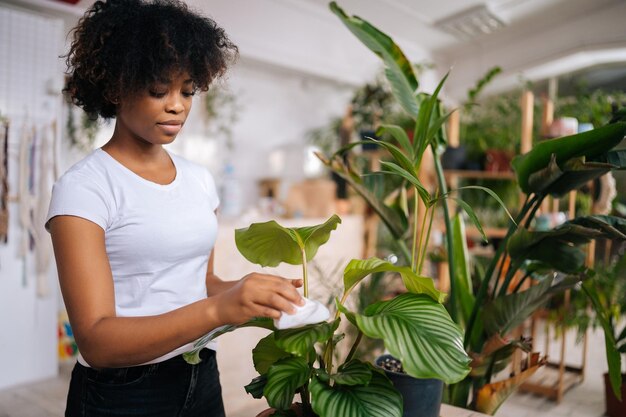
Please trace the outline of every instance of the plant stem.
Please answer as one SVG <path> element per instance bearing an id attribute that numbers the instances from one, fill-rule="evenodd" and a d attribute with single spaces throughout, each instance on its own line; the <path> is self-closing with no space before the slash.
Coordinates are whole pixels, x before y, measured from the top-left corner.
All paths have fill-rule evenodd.
<path id="1" fill-rule="evenodd" d="M 450 308 L 449 310 L 451 318 L 455 323 L 458 323 L 457 316 L 456 295 L 457 293 L 454 263 L 452 223 L 451 222 L 447 202 L 444 198 L 442 202 L 444 213 L 444 219 L 446 227 L 446 234 L 449 270 L 451 296 L 449 297 L 450 303 Z M 433 146 L 431 146 L 441 195 L 447 194 L 447 188 L 440 157 L 436 152 Z"/>
<path id="2" fill-rule="evenodd" d="M 537 202 L 526 220 L 525 225 L 524 225 L 526 229 L 528 229 L 534 217 L 536 212 L 540 207 L 545 197 L 546 196 L 542 195 L 540 196 L 536 196 L 537 200 Z"/>
<path id="3" fill-rule="evenodd" d="M 419 200 L 417 191 L 415 191 L 414 196 L 414 215 L 413 220 L 414 218 L 413 225 L 413 241 L 411 257 L 411 268 L 414 273 L 416 270 L 416 258 L 417 250 L 418 242 L 417 244 L 418 239 L 417 235 L 418 223 L 418 212 Z"/>
<path id="4" fill-rule="evenodd" d="M 528 212 L 538 199 L 538 197 L 534 195 L 531 199 L 528 195 L 520 213 L 519 213 L 515 222 L 511 222 L 509 228 L 505 237 L 499 246 L 484 276 L 478 293 L 476 297 L 475 304 L 468 322 L 465 335 L 464 346 L 468 349 L 472 333 L 479 309 L 483 308 L 484 301 L 488 291 L 490 282 L 496 267 L 505 248 L 505 244 L 513 233 L 517 230 L 518 225 L 525 217 Z"/>
<path id="5" fill-rule="evenodd" d="M 523 262 L 519 262 L 515 263 L 511 260 L 504 282 L 500 288 L 499 295 L 504 296 L 505 295 L 509 285 L 513 278 L 515 274 L 519 269 L 522 266 Z M 528 217 L 525 223 L 525 227 L 527 230 L 536 212 L 541 205 L 543 200 L 546 196 L 537 196 L 537 200 Z"/>
<path id="6" fill-rule="evenodd" d="M 312 410 L 309 396 L 308 383 L 305 383 L 300 390 L 300 395 L 302 403 L 303 410 L 303 414 L 304 416 L 308 416 L 312 415 Z"/>
<path id="7" fill-rule="evenodd" d="M 406 260 L 408 261 L 410 257 L 410 255 L 406 242 L 401 238 L 400 238 L 395 241 Z"/>
<path id="8" fill-rule="evenodd" d="M 359 330 L 356 338 L 347 356 L 346 355 L 345 363 L 349 362 L 355 354 L 359 344 L 361 342 L 363 335 L 363 333 Z"/>
<path id="9" fill-rule="evenodd" d="M 417 271 L 418 275 L 422 274 L 423 265 L 426 255 L 428 247 L 428 245 L 424 245 L 420 259 L 419 259 Z M 431 231 L 434 218 L 435 206 L 432 206 L 431 210 L 430 211 L 430 219 L 428 229 L 426 233 L 426 236 L 430 236 Z"/>
<path id="10" fill-rule="evenodd" d="M 307 263 L 306 254 L 304 249 L 301 249 L 302 258 L 303 278 L 303 289 L 304 297 L 307 298 L 308 296 L 308 282 Z"/>
<path id="11" fill-rule="evenodd" d="M 332 336 L 331 338 L 327 344 L 327 352 L 326 363 L 327 367 L 326 368 L 327 371 L 330 375 L 332 373 L 333 363 L 333 356 L 334 344 Z"/>

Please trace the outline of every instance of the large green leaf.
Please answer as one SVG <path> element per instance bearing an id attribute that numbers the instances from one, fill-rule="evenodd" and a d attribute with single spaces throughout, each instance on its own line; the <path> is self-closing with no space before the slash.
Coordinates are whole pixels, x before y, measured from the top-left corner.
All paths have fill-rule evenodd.
<path id="1" fill-rule="evenodd" d="M 573 158 L 565 162 L 562 168 L 557 164 L 555 154 L 547 167 L 532 174 L 529 178 L 529 191 L 536 194 L 545 195 L 550 195 L 559 198 L 574 190 L 578 189 L 590 181 L 600 177 L 615 168 L 615 166 L 607 164 L 595 162 L 585 162 L 584 158 Z"/>
<path id="2" fill-rule="evenodd" d="M 532 174 L 547 167 L 553 155 L 555 155 L 557 164 L 561 165 L 570 159 L 583 156 L 590 159 L 597 158 L 606 153 L 621 142 L 626 132 L 626 122 L 617 122 L 593 130 L 564 137 L 540 142 L 529 152 L 523 155 L 515 157 L 512 162 L 512 166 L 515 170 L 520 187 L 526 193 L 530 193 L 529 179 Z"/>
<path id="3" fill-rule="evenodd" d="M 545 304 L 553 295 L 572 287 L 581 281 L 584 277 L 580 277 L 570 277 L 553 285 L 553 278 L 547 278 L 526 290 L 496 298 L 484 307 L 483 317 L 485 330 L 490 334 L 500 333 L 503 337 L 524 321 L 541 306 Z"/>
<path id="4" fill-rule="evenodd" d="M 325 223 L 318 225 L 305 227 L 295 228 L 293 230 L 301 239 L 304 243 L 307 257 L 307 261 L 311 260 L 315 255 L 320 247 L 329 240 L 331 232 L 337 228 L 337 225 L 341 223 L 341 219 L 335 214 L 328 219 Z"/>
<path id="5" fill-rule="evenodd" d="M 267 383 L 267 379 L 266 375 L 261 375 L 254 378 L 249 384 L 244 387 L 245 391 L 256 399 L 259 399 L 263 397 L 263 391 Z"/>
<path id="6" fill-rule="evenodd" d="M 400 267 L 375 257 L 364 260 L 356 259 L 351 260 L 344 270 L 344 294 L 348 293 L 363 279 L 371 274 L 379 272 L 395 272 L 400 274 L 408 291 L 418 294 L 425 294 L 429 296 L 434 300 L 440 303 L 444 303 L 446 295 L 435 288 L 433 279 L 428 277 L 419 276 L 412 271 L 410 267 Z"/>
<path id="7" fill-rule="evenodd" d="M 325 322 L 291 329 L 279 330 L 275 331 L 275 342 L 277 346 L 285 351 L 298 356 L 306 357 L 309 353 L 313 345 L 318 342 L 324 342 L 330 339 L 337 328 L 339 324 L 339 319 L 329 323 Z"/>
<path id="8" fill-rule="evenodd" d="M 334 1 L 330 3 L 330 8 L 341 20 L 346 26 L 362 43 L 383 60 L 385 67 L 385 74 L 391 85 L 393 94 L 406 112 L 414 118 L 416 118 L 418 113 L 418 103 L 415 97 L 415 93 L 418 87 L 418 82 L 416 78 L 411 64 L 402 51 L 394 42 L 391 38 L 366 21 L 356 16 L 348 16 Z"/>
<path id="9" fill-rule="evenodd" d="M 512 259 L 517 261 L 530 260 L 539 261 L 560 271 L 567 272 L 576 272 L 584 265 L 585 255 L 577 246 L 587 243 L 591 240 L 601 238 L 622 240 L 626 239 L 626 220 L 611 216 L 584 216 L 566 222 L 552 230 L 546 231 L 530 231 L 519 228 L 507 243 L 507 248 Z"/>
<path id="10" fill-rule="evenodd" d="M 310 369 L 308 364 L 304 359 L 297 357 L 289 357 L 281 360 L 275 363 L 269 370 L 267 374 L 267 382 L 262 392 L 270 406 L 280 410 L 286 410 L 291 407 L 296 390 L 307 382 L 310 375 Z"/>
<path id="11" fill-rule="evenodd" d="M 457 291 L 451 295 L 457 297 L 457 301 L 456 305 L 460 310 L 456 317 L 462 317 L 464 323 L 468 323 L 475 301 L 473 291 L 469 264 L 469 260 L 464 221 L 459 213 L 453 218 L 453 247 L 455 263 L 452 267 L 455 268 L 454 278 L 457 284 L 454 287 Z"/>
<path id="12" fill-rule="evenodd" d="M 277 346 L 274 337 L 274 333 L 271 333 L 260 340 L 252 352 L 253 362 L 254 366 L 258 373 L 262 375 L 267 373 L 270 367 L 279 360 L 290 356 L 292 355 Z"/>
<path id="13" fill-rule="evenodd" d="M 254 327 L 264 328 L 268 330 L 275 330 L 274 324 L 272 319 L 263 317 L 256 317 L 240 325 L 225 325 L 213 330 L 206 335 L 200 338 L 194 342 L 194 349 L 182 355 L 184 360 L 188 363 L 194 365 L 201 362 L 200 351 L 211 341 L 222 335 L 233 331 L 239 328 Z"/>
<path id="14" fill-rule="evenodd" d="M 388 351 L 401 361 L 406 372 L 415 378 L 438 378 L 449 384 L 455 383 L 463 379 L 469 372 L 470 359 L 463 348 L 463 336 L 461 330 L 451 319 L 445 307 L 423 294 L 406 293 L 398 296 L 391 300 L 377 303 L 368 307 L 362 315 L 348 312 L 344 308 L 342 310 L 348 317 L 367 336 L 383 340 Z"/>
<path id="15" fill-rule="evenodd" d="M 581 216 L 571 220 L 568 223 L 582 226 L 587 228 L 601 231 L 605 233 L 604 237 L 614 240 L 622 240 L 626 239 L 626 219 L 614 216 L 600 215 L 591 215 L 589 216 Z"/>
<path id="16" fill-rule="evenodd" d="M 402 417 L 403 404 L 401 395 L 384 375 L 373 368 L 371 380 L 368 385 L 357 385 L 353 386 L 336 384 L 332 387 L 315 376 L 310 383 L 311 398 L 311 404 L 314 412 L 321 417 Z"/>
<path id="17" fill-rule="evenodd" d="M 507 243 L 507 247 L 511 259 L 517 262 L 527 261 L 525 260 L 539 261 L 550 266 L 556 270 L 568 273 L 574 273 L 580 270 L 584 266 L 585 258 L 585 254 L 577 245 L 588 242 L 589 238 L 583 234 L 586 230 L 593 234 L 593 229 L 588 229 L 578 226 L 570 226 L 547 232 L 539 232 L 529 231 L 525 229 L 519 229 L 512 235 Z"/>
<path id="18" fill-rule="evenodd" d="M 607 153 L 598 156 L 594 158 L 590 158 L 590 162 L 591 161 L 609 164 L 616 167 L 612 169 L 618 170 L 622 170 L 626 169 L 626 149 L 619 149 L 617 150 L 613 150 Z"/>
<path id="19" fill-rule="evenodd" d="M 367 385 L 371 381 L 373 372 L 369 364 L 354 359 L 340 366 L 337 373 L 330 376 L 330 377 L 336 384 L 353 386 L 354 385 Z"/>
<path id="20" fill-rule="evenodd" d="M 306 254 L 307 261 L 314 257 L 319 247 L 328 241 L 331 233 L 341 221 L 337 215 L 333 215 L 329 220 L 322 224 L 314 226 L 297 228 L 285 228 L 273 220 L 262 223 L 255 223 L 246 228 L 235 230 L 235 237 L 237 248 L 250 262 L 265 266 L 275 267 L 282 262 L 294 265 L 302 265 L 302 249 Z"/>

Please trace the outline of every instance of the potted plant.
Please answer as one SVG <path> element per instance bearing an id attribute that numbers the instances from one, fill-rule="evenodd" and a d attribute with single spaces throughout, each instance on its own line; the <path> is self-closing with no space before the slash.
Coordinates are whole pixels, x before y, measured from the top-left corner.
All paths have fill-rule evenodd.
<path id="1" fill-rule="evenodd" d="M 609 372 L 604 374 L 606 410 L 606 415 L 610 417 L 626 416 L 626 402 L 623 401 L 626 395 L 626 375 L 623 371 L 622 355 L 626 353 L 626 327 L 621 323 L 626 313 L 626 256 L 621 256 L 605 267 L 598 268 L 595 272 L 596 277 L 593 282 L 589 281 L 583 284 L 582 289 L 591 301 L 594 313 L 589 324 L 593 326 L 601 326 L 605 335 L 605 347 Z"/>
<path id="2" fill-rule="evenodd" d="M 355 357 L 356 349 L 364 335 L 382 340 L 388 350 L 401 360 L 410 375 L 421 378 L 435 378 L 450 384 L 463 379 L 469 371 L 469 359 L 462 347 L 462 333 L 442 305 L 445 295 L 436 290 L 432 279 L 416 274 L 410 267 L 399 267 L 381 259 L 372 258 L 365 260 L 351 260 L 345 268 L 343 275 L 343 293 L 336 299 L 337 311 L 331 320 L 291 329 L 278 330 L 271 319 L 258 318 L 238 326 L 228 326 L 218 329 L 196 342 L 197 349 L 184 355 L 189 363 L 198 363 L 198 352 L 208 341 L 237 328 L 253 326 L 268 329 L 272 332 L 258 342 L 252 353 L 255 369 L 261 374 L 246 387 L 246 391 L 256 398 L 264 397 L 271 408 L 259 416 L 273 416 L 366 417 L 373 416 L 390 417 L 403 415 L 403 398 L 383 371 Z M 283 262 L 302 266 L 304 296 L 308 297 L 309 275 L 307 266 L 341 221 L 338 216 L 334 215 L 323 224 L 297 228 L 286 228 L 273 221 L 253 224 L 235 232 L 237 247 L 246 259 L 265 267 L 273 267 Z M 370 275 L 382 271 L 399 273 L 406 288 L 405 292 L 389 300 L 377 302 L 360 311 L 351 311 L 347 306 L 348 297 L 362 280 Z M 348 343 L 339 327 L 342 315 L 357 329 L 357 335 L 340 362 L 334 358 L 343 354 L 336 348 Z M 424 417 L 439 417 L 440 400 L 431 414 L 419 414 Z M 301 403 L 294 404 L 294 394 L 299 394 Z"/>
<path id="3" fill-rule="evenodd" d="M 480 276 L 471 277 L 467 262 L 463 223 L 457 216 L 454 225 L 445 203 L 443 207 L 446 235 L 447 258 L 450 264 L 451 292 L 447 306 L 451 316 L 465 331 L 464 348 L 473 359 L 471 371 L 463 381 L 449 385 L 446 392 L 447 402 L 492 414 L 512 392 L 544 363 L 544 359 L 529 351 L 525 339 L 511 339 L 508 334 L 553 296 L 593 275 L 584 265 L 584 252 L 579 247 L 593 239 L 605 238 L 624 239 L 624 222 L 611 216 L 590 216 L 573 219 L 550 231 L 533 231 L 531 226 L 538 209 L 547 196 L 559 197 L 612 170 L 626 168 L 626 151 L 613 150 L 626 134 L 626 123 L 623 112 L 618 112 L 611 124 L 588 132 L 540 143 L 528 153 L 515 159 L 513 163 L 519 186 L 527 197 L 489 264 Z M 444 179 L 440 158 L 446 142 L 441 126 L 447 120 L 436 97 L 441 84 L 432 96 L 417 92 L 417 81 L 402 51 L 389 37 L 358 17 L 348 17 L 334 2 L 330 7 L 354 34 L 385 63 L 385 73 L 396 98 L 406 112 L 417 122 L 412 142 L 397 126 L 381 125 L 379 131 L 392 137 L 397 145 L 380 143 L 388 151 L 395 162 L 382 162 L 382 176 L 392 173 L 405 179 L 405 185 L 390 197 L 378 198 L 364 186 L 363 177 L 340 157 L 345 150 L 323 159 L 332 170 L 343 177 L 367 202 L 396 239 L 403 259 L 415 266 L 415 251 L 408 250 L 406 229 L 408 225 L 428 237 L 435 204 L 450 196 Z M 438 182 L 435 198 L 422 186 L 417 175 L 423 153 L 428 147 L 432 150 Z M 493 381 L 495 375 L 511 363 L 514 351 L 521 350 L 529 353 L 516 374 L 499 381 Z M 410 217 L 407 202 L 406 183 L 413 187 L 415 203 L 419 198 L 427 209 L 420 228 L 415 214 Z M 481 231 L 473 211 L 463 200 L 456 201 Z M 422 259 L 421 255 L 416 258 L 418 267 Z M 531 280 L 535 285 L 525 288 Z M 561 272 L 556 280 L 554 272 Z M 481 189 L 493 195 L 492 190 Z"/>

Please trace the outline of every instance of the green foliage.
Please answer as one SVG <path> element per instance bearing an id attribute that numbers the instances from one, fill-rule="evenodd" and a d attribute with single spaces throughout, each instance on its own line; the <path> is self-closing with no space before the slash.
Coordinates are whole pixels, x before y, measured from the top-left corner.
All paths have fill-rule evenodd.
<path id="1" fill-rule="evenodd" d="M 519 152 L 518 145 L 520 141 L 519 135 L 522 117 L 520 105 L 519 106 L 523 89 L 519 89 L 488 97 L 477 101 L 476 104 L 465 108 L 461 115 L 461 125 L 460 140 L 467 148 L 470 159 L 479 161 L 487 149 L 496 149 L 506 151 L 515 154 Z M 534 106 L 534 125 L 533 137 L 539 137 L 540 119 L 541 115 L 539 101 L 535 99 Z"/>
<path id="2" fill-rule="evenodd" d="M 209 90 L 202 94 L 203 106 L 203 116 L 206 135 L 211 138 L 224 139 L 227 150 L 232 150 L 234 147 L 232 128 L 238 120 L 240 107 L 236 97 L 225 85 L 216 84 L 211 86 Z"/>
<path id="3" fill-rule="evenodd" d="M 366 336 L 385 339 L 385 345 L 391 354 L 402 361 L 403 367 L 409 375 L 419 378 L 438 378 L 449 384 L 462 380 L 469 372 L 470 361 L 461 344 L 462 332 L 457 326 L 450 326 L 450 317 L 443 305 L 434 302 L 426 295 L 408 293 L 400 295 L 389 301 L 379 302 L 368 307 L 363 314 L 353 314 L 342 308 L 344 313 Z"/>
<path id="4" fill-rule="evenodd" d="M 555 113 L 567 117 L 574 117 L 581 123 L 591 123 L 596 127 L 604 125 L 610 121 L 612 112 L 617 108 L 626 107 L 626 92 L 622 91 L 604 91 L 600 89 L 588 90 L 581 85 L 573 95 L 558 98 L 555 103 Z"/>
<path id="5" fill-rule="evenodd" d="M 96 137 L 100 127 L 100 123 L 97 116 L 90 115 L 79 108 L 68 103 L 67 110 L 67 117 L 65 129 L 66 133 L 71 145 L 85 152 L 92 150 L 95 142 Z M 78 123 L 75 119 L 78 118 Z"/>

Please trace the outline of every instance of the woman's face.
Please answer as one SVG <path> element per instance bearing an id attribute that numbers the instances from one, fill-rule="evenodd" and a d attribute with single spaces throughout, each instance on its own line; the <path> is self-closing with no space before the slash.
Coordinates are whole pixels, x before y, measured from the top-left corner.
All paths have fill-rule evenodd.
<path id="1" fill-rule="evenodd" d="M 168 80 L 164 80 L 149 87 L 146 91 L 142 91 L 121 101 L 117 113 L 117 123 L 116 130 L 137 140 L 156 145 L 170 144 L 176 137 L 186 120 L 192 105 L 192 100 L 195 90 L 193 82 L 187 73 L 181 73 Z"/>

